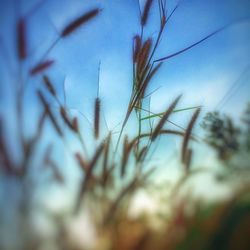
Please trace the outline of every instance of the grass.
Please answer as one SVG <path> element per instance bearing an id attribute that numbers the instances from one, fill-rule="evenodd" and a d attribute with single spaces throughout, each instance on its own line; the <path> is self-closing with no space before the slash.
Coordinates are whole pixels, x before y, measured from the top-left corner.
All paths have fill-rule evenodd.
<path id="1" fill-rule="evenodd" d="M 47 133 L 46 123 L 51 125 L 60 143 L 66 145 L 66 152 L 79 168 L 81 176 L 77 191 L 72 195 L 74 199 L 68 211 L 53 215 L 49 211 L 45 211 L 46 216 L 50 216 L 57 233 L 53 239 L 53 249 L 86 249 L 85 245 L 80 246 L 70 240 L 70 232 L 67 231 L 68 221 L 72 221 L 87 210 L 91 210 L 90 216 L 98 235 L 96 239 L 96 249 L 198 249 L 228 249 L 229 243 L 234 250 L 235 240 L 231 243 L 227 240 L 230 235 L 241 242 L 242 249 L 246 249 L 246 236 L 239 233 L 242 229 L 246 233 L 249 222 L 249 197 L 245 198 L 246 194 L 249 190 L 248 185 L 233 194 L 232 198 L 222 203 L 214 204 L 212 208 L 189 197 L 182 198 L 177 202 L 173 198 L 196 171 L 192 169 L 192 160 L 194 152 L 191 145 L 196 140 L 193 131 L 201 111 L 200 106 L 181 108 L 177 108 L 181 99 L 181 95 L 177 97 L 160 114 L 154 114 L 146 108 L 145 100 L 151 98 L 148 94 L 148 89 L 154 78 L 165 61 L 189 50 L 210 38 L 225 28 L 222 28 L 208 35 L 197 42 L 170 55 L 156 58 L 156 53 L 159 47 L 166 25 L 179 7 L 178 3 L 168 16 L 166 1 L 162 0 L 157 1 L 147 0 L 144 6 L 140 10 L 140 30 L 132 39 L 132 51 L 133 79 L 130 100 L 119 131 L 118 139 L 112 130 L 102 135 L 101 113 L 103 108 L 99 92 L 99 86 L 93 109 L 93 139 L 95 143 L 94 150 L 89 151 L 88 144 L 81 129 L 84 122 L 80 117 L 72 115 L 70 108 L 62 103 L 54 85 L 46 71 L 55 65 L 55 59 L 48 59 L 49 53 L 59 42 L 79 30 L 83 25 L 88 26 L 90 22 L 101 15 L 101 8 L 95 8 L 77 17 L 63 28 L 58 37 L 35 65 L 28 71 L 29 77 L 36 76 L 41 78 L 42 85 L 34 92 L 41 105 L 42 111 L 37 122 L 35 135 L 24 134 L 24 114 L 25 82 L 20 72 L 20 83 L 16 97 L 16 116 L 18 124 L 18 136 L 15 143 L 22 145 L 20 151 L 21 158 L 20 162 L 12 161 L 11 151 L 8 147 L 8 138 L 4 131 L 4 120 L 8 117 L 1 117 L 0 124 L 0 145 L 1 175 L 7 180 L 15 179 L 23 191 L 20 203 L 25 209 L 24 218 L 30 226 L 22 228 L 24 235 L 17 249 L 42 249 L 44 242 L 33 232 L 32 223 L 32 212 L 45 208 L 33 206 L 31 193 L 35 191 L 30 183 L 38 185 L 42 175 L 46 176 L 45 169 L 37 169 L 35 165 L 47 166 L 51 171 L 54 182 L 67 186 L 67 179 L 63 172 L 64 162 L 58 167 L 52 152 L 53 145 L 49 143 L 41 153 L 42 157 L 33 157 L 38 154 L 38 149 L 44 142 L 43 136 Z M 180 151 L 180 162 L 183 166 L 183 175 L 172 191 L 172 198 L 164 201 L 170 203 L 171 214 L 163 213 L 160 224 L 156 229 L 151 225 L 149 216 L 143 216 L 138 219 L 131 219 L 128 215 L 128 209 L 136 191 L 151 189 L 154 185 L 153 175 L 157 168 L 147 166 L 150 161 L 153 146 L 158 142 L 159 138 L 167 135 L 178 136 L 182 138 L 182 145 Z M 27 39 L 28 25 L 29 19 L 21 16 L 17 22 L 17 38 L 16 42 L 17 56 L 21 72 L 23 62 L 29 58 L 29 45 Z M 189 110 L 194 110 L 186 129 L 182 130 L 166 129 L 173 113 L 181 114 Z M 146 37 L 145 32 L 150 21 L 150 13 L 154 7 L 158 7 L 160 20 L 156 39 L 152 36 Z M 126 127 L 133 112 L 137 118 L 137 134 L 133 137 L 126 133 Z M 82 149 L 72 151 L 68 145 L 69 137 L 81 145 Z M 245 210 L 239 215 L 247 221 L 240 226 L 236 223 L 234 218 L 238 210 Z M 51 100 L 55 101 L 58 105 L 58 110 L 52 109 Z M 223 232 L 229 222 L 231 231 Z M 242 199 L 247 204 L 245 209 L 241 208 Z M 192 209 L 191 216 L 187 211 L 188 204 Z M 224 216 L 225 211 L 230 211 L 228 217 Z M 159 221 L 158 217 L 154 215 L 154 220 Z M 144 131 L 145 124 L 149 130 Z M 216 148 L 215 143 L 209 143 Z M 237 226 L 234 232 L 233 226 Z M 145 112 L 150 115 L 144 116 Z M 35 175 L 31 174 L 36 171 Z"/>

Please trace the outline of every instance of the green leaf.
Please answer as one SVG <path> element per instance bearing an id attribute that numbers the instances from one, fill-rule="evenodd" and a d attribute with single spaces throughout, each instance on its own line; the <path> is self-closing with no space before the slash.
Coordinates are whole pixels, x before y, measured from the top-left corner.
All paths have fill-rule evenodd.
<path id="1" fill-rule="evenodd" d="M 144 120 L 153 118 L 157 117 L 161 118 L 163 116 L 164 112 L 160 112 L 162 113 L 153 114 L 142 118 L 141 120 Z M 196 107 L 191 107 L 179 109 L 174 110 L 173 113 L 174 113 L 190 110 L 199 108 L 202 106 L 194 106 Z"/>

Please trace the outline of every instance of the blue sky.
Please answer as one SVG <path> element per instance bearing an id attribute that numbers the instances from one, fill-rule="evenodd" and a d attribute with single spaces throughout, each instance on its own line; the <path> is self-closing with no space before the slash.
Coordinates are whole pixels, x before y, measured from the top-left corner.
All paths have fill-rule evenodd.
<path id="1" fill-rule="evenodd" d="M 62 39 L 50 53 L 47 58 L 56 59 L 56 64 L 47 72 L 55 84 L 62 100 L 63 98 L 63 82 L 65 81 L 68 107 L 82 111 L 91 121 L 93 114 L 93 102 L 96 95 L 98 76 L 98 65 L 101 60 L 100 81 L 100 95 L 103 105 L 103 111 L 110 129 L 114 128 L 123 119 L 129 99 L 132 83 L 131 44 L 132 38 L 139 30 L 138 0 L 57 0 L 49 1 L 44 0 L 39 9 L 28 18 L 28 44 L 29 56 L 23 67 L 24 72 L 37 62 L 66 24 L 89 9 L 98 6 L 103 9 L 99 17 L 77 31 L 69 37 Z M 149 88 L 149 92 L 161 87 L 151 98 L 151 109 L 155 112 L 162 112 L 177 94 L 184 93 L 180 107 L 203 105 L 203 112 L 213 110 L 234 83 L 249 65 L 250 47 L 250 4 L 249 0 L 182 0 L 179 8 L 167 26 L 155 58 L 161 57 L 177 51 L 195 42 L 215 30 L 225 25 L 232 24 L 225 30 L 193 49 L 175 58 L 166 61 Z M 32 0 L 12 0 L 6 1 L 0 0 L 0 6 L 1 74 L 0 78 L 1 104 L 1 112 L 6 114 L 12 111 L 10 98 L 15 82 L 17 70 L 17 64 L 15 42 L 15 25 L 18 15 L 24 15 L 40 1 Z M 249 81 L 249 71 L 245 71 L 235 92 L 220 109 L 237 117 L 249 99 L 250 86 Z M 29 86 L 26 98 L 26 104 L 28 109 L 27 127 L 28 131 L 34 125 L 29 118 L 37 115 L 36 99 L 33 94 L 34 89 L 42 85 L 39 77 L 29 78 Z M 157 5 L 153 9 L 150 14 L 150 23 L 146 35 L 155 35 L 158 27 Z M 186 115 L 172 117 L 175 122 L 185 125 L 191 113 Z M 168 0 L 169 13 L 174 7 L 177 1 Z M 15 124 L 11 119 L 10 130 Z"/>

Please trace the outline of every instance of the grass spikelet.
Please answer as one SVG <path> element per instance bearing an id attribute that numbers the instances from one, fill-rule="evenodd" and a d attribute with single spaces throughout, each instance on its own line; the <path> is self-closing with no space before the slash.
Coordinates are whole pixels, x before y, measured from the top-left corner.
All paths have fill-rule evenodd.
<path id="1" fill-rule="evenodd" d="M 12 172 L 13 168 L 13 165 L 10 159 L 10 156 L 9 156 L 5 140 L 2 125 L 2 120 L 0 120 L 0 167 L 4 167 L 7 172 Z"/>
<path id="2" fill-rule="evenodd" d="M 76 19 L 70 23 L 65 27 L 61 33 L 61 37 L 65 37 L 69 35 L 77 29 L 82 25 L 92 19 L 98 15 L 101 10 L 99 8 L 95 8 L 95 9 L 89 11 Z"/>
<path id="3" fill-rule="evenodd" d="M 141 25 L 144 26 L 146 25 L 148 18 L 151 7 L 152 6 L 153 0 L 147 0 L 145 4 L 141 18 Z"/>
<path id="4" fill-rule="evenodd" d="M 27 46 L 26 29 L 26 23 L 24 18 L 20 18 L 17 24 L 17 42 L 18 58 L 22 60 L 26 58 L 27 54 Z"/>
<path id="5" fill-rule="evenodd" d="M 72 121 L 72 126 L 73 130 L 77 133 L 79 133 L 79 128 L 78 121 L 77 117 L 74 117 Z"/>
<path id="6" fill-rule="evenodd" d="M 103 163 L 103 173 L 106 173 L 108 168 L 108 159 L 110 146 L 111 140 L 111 133 L 109 133 L 107 138 L 105 142 L 104 152 Z"/>
<path id="7" fill-rule="evenodd" d="M 47 111 L 45 109 L 44 111 L 41 115 L 38 122 L 37 129 L 37 137 L 40 137 L 42 132 L 43 126 L 44 128 L 45 119 L 47 115 Z"/>
<path id="8" fill-rule="evenodd" d="M 57 122 L 57 121 L 52 112 L 45 98 L 40 90 L 38 90 L 37 93 L 38 96 L 48 116 L 49 117 L 52 124 L 56 131 L 57 131 L 58 135 L 62 137 L 63 135 L 62 131 L 61 131 L 60 127 Z"/>
<path id="9" fill-rule="evenodd" d="M 149 83 L 153 77 L 157 72 L 160 68 L 162 64 L 163 63 L 160 63 L 154 67 L 147 75 L 145 80 L 143 82 L 143 87 L 140 95 L 139 102 L 141 97 L 142 98 L 143 98 L 145 94 L 147 88 L 149 84 Z"/>
<path id="10" fill-rule="evenodd" d="M 60 114 L 64 122 L 69 128 L 70 129 L 74 131 L 75 133 L 75 130 L 71 121 L 67 114 L 67 113 L 64 107 L 62 105 L 60 108 Z"/>
<path id="11" fill-rule="evenodd" d="M 34 76 L 35 75 L 40 73 L 46 70 L 54 64 L 54 60 L 47 60 L 45 61 L 40 63 L 33 67 L 30 71 L 30 75 Z"/>
<path id="12" fill-rule="evenodd" d="M 94 135 L 97 140 L 99 138 L 100 122 L 100 107 L 101 101 L 100 103 L 100 98 L 97 97 L 95 100 L 95 104 L 94 117 Z"/>
<path id="13" fill-rule="evenodd" d="M 47 89 L 51 94 L 52 96 L 56 97 L 56 93 L 55 89 L 48 76 L 44 75 L 43 77 L 43 81 Z"/>
<path id="14" fill-rule="evenodd" d="M 179 95 L 172 103 L 165 113 L 164 114 L 157 125 L 152 134 L 151 139 L 153 141 L 155 140 L 158 135 L 159 135 L 162 128 L 165 123 L 175 108 L 181 97 L 181 95 Z"/>
<path id="15" fill-rule="evenodd" d="M 109 133 L 106 140 L 105 139 L 104 153 L 102 169 L 102 183 L 103 187 L 105 187 L 107 183 L 109 176 L 110 175 L 112 171 L 112 166 L 109 170 L 108 167 L 108 161 L 111 141 L 111 132 L 109 132 Z"/>
<path id="16" fill-rule="evenodd" d="M 102 186 L 105 190 L 106 186 L 107 188 L 111 186 L 109 185 L 113 185 L 114 182 L 112 181 L 114 180 L 112 175 L 113 173 L 114 168 L 115 170 L 115 165 L 111 165 L 111 167 L 107 169 L 107 171 L 102 173 L 101 180 L 100 178 Z"/>
<path id="17" fill-rule="evenodd" d="M 97 149 L 92 159 L 89 164 L 89 168 L 93 168 L 96 164 L 104 149 L 105 144 L 103 143 L 101 143 L 101 144 Z"/>
<path id="18" fill-rule="evenodd" d="M 76 154 L 75 152 L 75 157 L 79 165 L 84 171 L 85 173 L 87 171 L 88 165 L 87 163 L 79 152 L 77 152 Z"/>
<path id="19" fill-rule="evenodd" d="M 167 21 L 166 16 L 165 14 L 164 14 L 161 19 L 161 29 L 163 29 Z"/>
<path id="20" fill-rule="evenodd" d="M 143 45 L 141 50 L 138 56 L 138 60 L 137 71 L 138 74 L 141 74 L 144 68 L 147 63 L 148 58 L 149 56 L 150 50 L 152 46 L 152 39 L 150 38 L 148 39 L 147 39 Z"/>
<path id="21" fill-rule="evenodd" d="M 187 153 L 189 139 L 190 139 L 193 127 L 198 117 L 201 110 L 199 107 L 194 113 L 189 123 L 184 136 L 182 146 L 182 153 L 181 157 L 182 161 L 184 164 L 188 162 L 186 158 L 188 153 L 188 151 Z"/>
<path id="22" fill-rule="evenodd" d="M 136 35 L 134 38 L 134 42 L 133 49 L 134 47 L 133 52 L 133 61 L 136 62 L 138 61 L 138 56 L 141 49 L 141 39 L 139 35 Z"/>
<path id="23" fill-rule="evenodd" d="M 187 173 L 190 169 L 192 157 L 193 152 L 192 149 L 188 149 L 186 155 L 185 164 L 184 162 L 185 165 L 186 171 Z"/>
<path id="24" fill-rule="evenodd" d="M 124 138 L 123 147 L 123 151 L 121 165 L 121 177 L 123 177 L 125 173 L 125 169 L 128 159 L 129 154 L 128 143 L 128 137 L 127 134 Z"/>
<path id="25" fill-rule="evenodd" d="M 75 117 L 71 120 L 67 113 L 66 109 L 62 106 L 60 108 L 60 114 L 64 122 L 68 127 L 70 129 L 74 132 L 76 133 L 80 133 L 79 132 L 78 120 L 77 117 Z"/>
<path id="26" fill-rule="evenodd" d="M 150 71 L 145 80 L 145 83 L 143 84 L 147 85 L 148 85 L 148 84 L 150 81 L 160 68 L 162 64 L 163 63 L 160 63 L 157 65 Z"/>
<path id="27" fill-rule="evenodd" d="M 123 152 L 121 166 L 121 177 L 123 177 L 125 175 L 126 171 L 127 163 L 130 155 L 131 149 L 132 151 L 133 146 L 135 146 L 134 140 L 133 140 L 130 142 L 129 142 L 127 134 L 124 139 L 123 148 Z"/>

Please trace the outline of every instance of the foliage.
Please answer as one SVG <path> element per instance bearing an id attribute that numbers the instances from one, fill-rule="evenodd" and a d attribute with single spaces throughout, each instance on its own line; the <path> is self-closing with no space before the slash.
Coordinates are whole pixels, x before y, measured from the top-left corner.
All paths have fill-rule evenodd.
<path id="1" fill-rule="evenodd" d="M 201 125 L 206 133 L 205 138 L 205 142 L 211 146 L 217 153 L 218 158 L 229 167 L 236 157 L 236 162 L 232 165 L 240 165 L 236 168 L 240 168 L 242 164 L 240 160 L 244 160 L 249 153 L 249 103 L 247 108 L 242 117 L 242 123 L 237 126 L 235 125 L 235 121 L 227 115 L 223 115 L 218 112 L 214 112 L 206 114 Z"/>
<path id="2" fill-rule="evenodd" d="M 206 142 L 216 150 L 218 156 L 221 160 L 225 161 L 229 160 L 232 155 L 233 154 L 237 152 L 239 148 L 239 137 L 240 131 L 234 124 L 232 120 L 232 119 L 227 116 L 222 117 L 218 112 L 214 112 L 212 113 L 208 113 L 205 117 L 203 121 L 202 126 L 207 132 L 206 138 Z"/>

